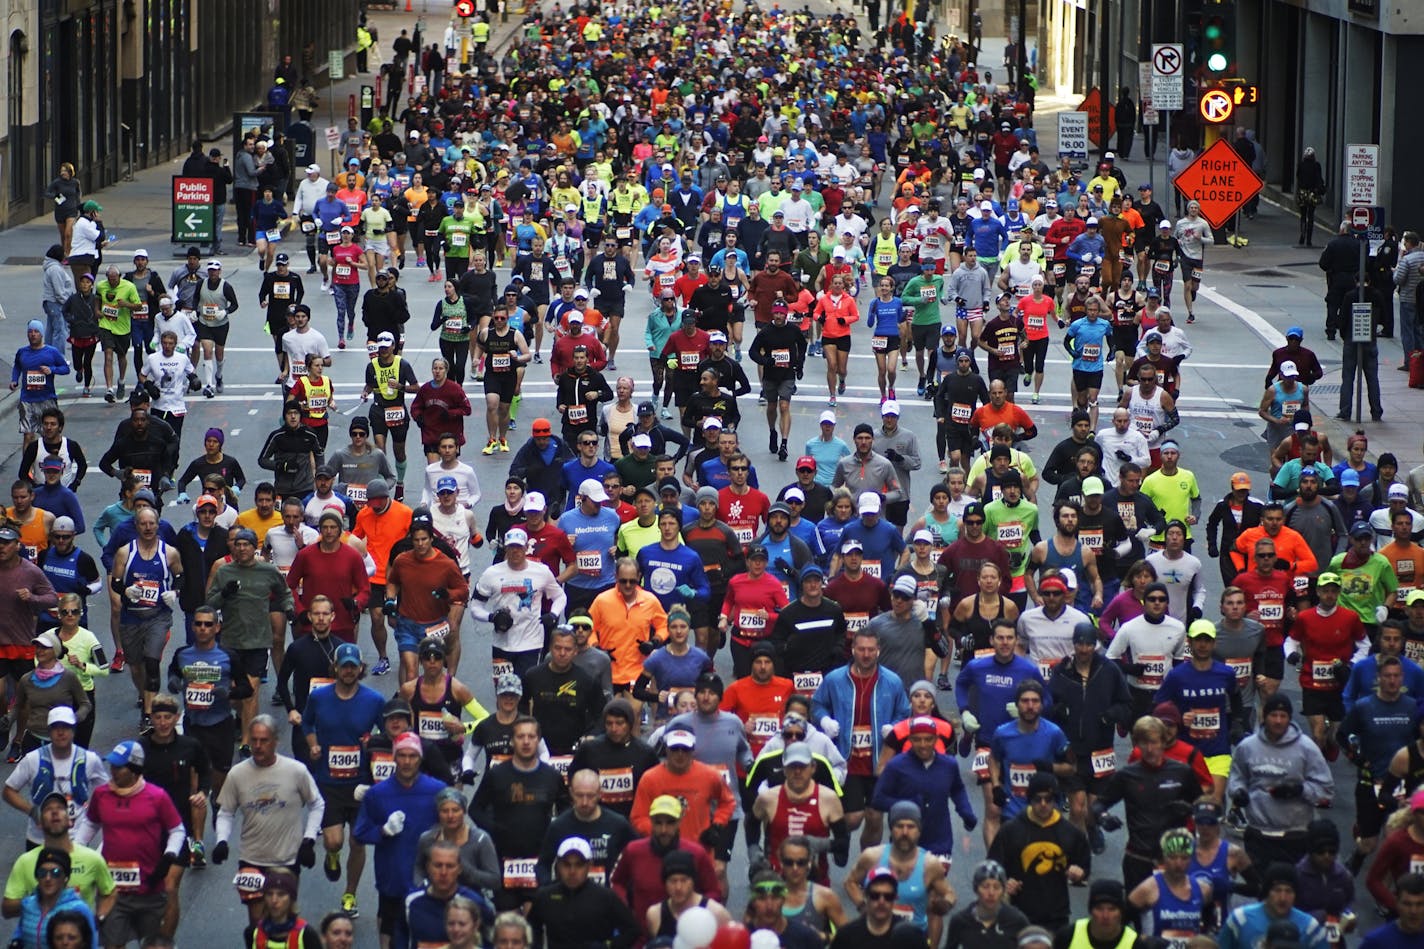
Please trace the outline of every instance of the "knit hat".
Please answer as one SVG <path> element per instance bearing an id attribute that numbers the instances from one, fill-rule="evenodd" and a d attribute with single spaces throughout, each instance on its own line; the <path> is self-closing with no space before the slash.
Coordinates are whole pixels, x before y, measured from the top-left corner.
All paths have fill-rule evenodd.
<path id="1" fill-rule="evenodd" d="M 893 804 L 889 811 L 888 820 L 892 826 L 899 822 L 909 820 L 914 822 L 918 825 L 922 824 L 922 815 L 920 807 L 911 801 L 902 800 Z"/>
<path id="2" fill-rule="evenodd" d="M 1262 706 L 1262 718 L 1276 711 L 1283 711 L 1290 715 L 1294 714 L 1293 704 L 1289 696 L 1278 692 L 1265 700 Z"/>
<path id="3" fill-rule="evenodd" d="M 1272 864 L 1266 868 L 1262 875 L 1262 881 L 1261 894 L 1266 895 L 1277 885 L 1288 885 L 1294 890 L 1298 890 L 1298 875 L 1295 867 L 1290 864 L 1277 862 Z"/>

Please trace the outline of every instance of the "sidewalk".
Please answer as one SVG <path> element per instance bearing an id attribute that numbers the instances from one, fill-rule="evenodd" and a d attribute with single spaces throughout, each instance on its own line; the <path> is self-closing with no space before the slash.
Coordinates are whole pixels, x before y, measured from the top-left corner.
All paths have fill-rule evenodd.
<path id="1" fill-rule="evenodd" d="M 104 206 L 103 218 L 115 241 L 105 252 L 104 264 L 130 268 L 135 250 L 148 249 L 154 269 L 165 277 L 175 269 L 186 245 L 171 243 L 171 177 L 181 169 L 185 157 L 140 171 L 134 178 L 87 196 Z M 8 390 L 9 356 L 26 343 L 24 329 L 29 319 L 39 316 L 38 293 L 43 253 L 58 237 L 51 217 L 44 216 L 0 232 L 0 299 L 7 301 L 6 320 L 0 323 L 0 353 L 4 354 L 3 382 L 0 386 L 0 470 L 4 470 L 21 445 L 13 415 L 18 398 Z M 433 4 L 426 0 L 415 0 L 415 13 L 405 14 L 401 3 L 396 11 L 369 11 L 367 20 L 378 30 L 380 51 L 389 56 L 390 45 L 403 28 L 412 31 L 418 20 L 424 20 L 422 34 L 439 42 L 448 22 L 439 15 L 449 9 L 448 3 Z M 319 90 L 322 97 L 333 96 L 338 126 L 345 128 L 346 106 L 351 96 L 360 96 L 360 86 L 377 82 L 380 62 L 372 62 L 368 74 L 349 74 L 333 86 Z M 497 58 L 518 30 L 523 14 L 511 11 L 508 23 L 493 22 L 490 43 Z M 237 248 L 232 213 L 228 213 L 225 260 L 240 261 L 252 255 L 252 248 Z M 228 154 L 232 144 L 229 134 L 204 144 L 205 148 L 215 145 Z M 327 122 L 324 115 L 314 117 L 319 138 Z M 323 142 L 317 154 L 326 153 Z"/>

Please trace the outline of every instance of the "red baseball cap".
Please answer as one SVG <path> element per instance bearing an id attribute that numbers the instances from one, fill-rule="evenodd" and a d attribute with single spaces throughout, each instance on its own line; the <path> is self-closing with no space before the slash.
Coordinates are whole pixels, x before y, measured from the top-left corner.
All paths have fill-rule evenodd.
<path id="1" fill-rule="evenodd" d="M 814 458 L 808 455 L 804 455 L 797 458 L 795 465 L 796 470 L 803 468 L 808 468 L 814 471 L 817 469 L 817 464 Z"/>

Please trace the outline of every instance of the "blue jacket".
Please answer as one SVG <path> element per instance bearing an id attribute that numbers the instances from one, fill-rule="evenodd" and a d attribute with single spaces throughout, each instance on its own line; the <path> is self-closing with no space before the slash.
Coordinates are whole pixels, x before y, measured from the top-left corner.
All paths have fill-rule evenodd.
<path id="1" fill-rule="evenodd" d="M 850 679 L 850 666 L 842 666 L 826 674 L 812 698 L 812 711 L 818 725 L 827 715 L 841 724 L 840 734 L 834 739 L 837 748 L 847 760 L 851 757 L 852 723 L 854 719 L 854 687 Z M 909 717 L 911 713 L 903 682 L 897 674 L 885 666 L 880 666 L 871 704 L 871 754 L 878 757 L 875 749 L 881 745 L 880 731 L 883 726 L 888 726 Z"/>
<path id="2" fill-rule="evenodd" d="M 1000 254 L 1009 241 L 1008 233 L 1003 224 L 998 218 L 991 216 L 988 220 L 980 217 L 970 219 L 969 230 L 974 248 L 979 257 L 988 262 L 997 260 Z"/>
<path id="3" fill-rule="evenodd" d="M 1014 702 L 1017 687 L 1025 678 L 1043 682 L 1037 664 L 1017 654 L 1007 664 L 999 665 L 994 655 L 988 655 L 972 660 L 963 666 L 955 682 L 955 698 L 960 711 L 972 711 L 980 725 L 980 744 L 986 747 L 996 728 L 1009 720 L 1007 705 Z M 1051 694 L 1045 686 L 1043 697 L 1043 714 L 1047 716 L 1052 703 Z"/>
<path id="4" fill-rule="evenodd" d="M 20 917 L 12 936 L 13 942 L 26 949 L 44 949 L 49 945 L 45 933 L 51 916 L 62 910 L 70 910 L 78 912 L 87 918 L 94 937 L 91 943 L 91 949 L 99 949 L 98 926 L 94 913 L 74 889 L 70 888 L 62 891 L 54 908 L 49 913 L 41 913 L 38 893 L 32 893 L 22 899 Z"/>
<path id="5" fill-rule="evenodd" d="M 927 766 L 911 752 L 901 752 L 887 762 L 877 782 L 871 807 L 886 814 L 897 801 L 909 801 L 919 806 L 922 817 L 920 846 L 934 854 L 949 855 L 953 851 L 954 831 L 949 810 L 951 799 L 955 810 L 966 824 L 966 830 L 971 830 L 978 822 L 957 765 L 953 758 L 938 753 Z"/>
<path id="6" fill-rule="evenodd" d="M 360 842 L 375 845 L 375 864 L 376 888 L 381 896 L 403 901 L 410 892 L 411 868 L 417 863 L 419 837 L 437 823 L 435 797 L 447 785 L 425 774 L 419 774 L 411 786 L 406 788 L 395 775 L 371 786 L 361 803 L 353 834 Z M 396 811 L 405 812 L 405 823 L 401 833 L 393 837 L 384 837 L 383 828 L 389 816 Z"/>
<path id="7" fill-rule="evenodd" d="M 421 945 L 441 944 L 445 938 L 445 910 L 448 902 L 430 895 L 424 886 L 410 891 L 404 900 L 405 912 L 404 917 L 397 917 L 391 941 L 391 949 L 413 949 Z M 471 900 L 479 907 L 481 926 L 488 926 L 493 922 L 494 912 L 482 894 L 463 886 L 458 886 L 457 894 Z"/>

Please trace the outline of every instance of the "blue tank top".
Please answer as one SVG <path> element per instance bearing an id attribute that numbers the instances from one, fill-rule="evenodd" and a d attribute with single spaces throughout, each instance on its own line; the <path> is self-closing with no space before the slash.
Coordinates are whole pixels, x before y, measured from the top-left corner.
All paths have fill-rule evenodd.
<path id="1" fill-rule="evenodd" d="M 927 852 L 923 848 L 919 848 L 915 866 L 907 879 L 898 881 L 896 902 L 894 912 L 897 921 L 907 921 L 920 928 L 927 929 L 927 914 L 928 892 L 924 882 L 924 866 Z M 890 847 L 887 843 L 883 849 L 879 866 L 889 868 Z"/>
<path id="2" fill-rule="evenodd" d="M 1077 580 L 1077 588 L 1074 604 L 1077 608 L 1085 612 L 1090 612 L 1093 592 L 1084 568 L 1081 540 L 1075 540 L 1075 546 L 1072 554 L 1066 556 L 1059 553 L 1051 539 L 1046 545 L 1047 549 L 1044 563 L 1045 569 L 1071 569 Z"/>
<path id="3" fill-rule="evenodd" d="M 1217 852 L 1213 860 L 1206 864 L 1200 862 L 1198 850 L 1194 850 L 1187 872 L 1189 876 L 1195 879 L 1204 879 L 1212 885 L 1214 902 L 1220 907 L 1224 908 L 1232 890 L 1232 874 L 1228 867 L 1230 845 L 1224 838 L 1219 844 Z"/>
<path id="4" fill-rule="evenodd" d="M 1201 916 L 1204 904 L 1200 884 L 1196 878 L 1188 874 L 1190 894 L 1187 899 L 1178 898 L 1170 890 L 1161 871 L 1156 871 L 1153 875 L 1159 890 L 1158 900 L 1152 911 L 1153 934 L 1167 941 L 1171 949 L 1184 949 L 1186 942 L 1201 930 Z"/>
<path id="5" fill-rule="evenodd" d="M 1296 410 L 1300 408 L 1304 401 L 1304 392 L 1299 385 L 1294 393 L 1286 393 L 1283 389 L 1281 380 L 1277 380 L 1272 385 L 1273 394 L 1272 409 L 1272 414 L 1290 420 Z"/>
<path id="6" fill-rule="evenodd" d="M 121 621 L 152 617 L 159 608 L 168 609 L 162 602 L 160 594 L 172 588 L 172 578 L 167 565 L 167 546 L 162 540 L 158 540 L 156 555 L 151 558 L 140 557 L 138 540 L 129 542 L 124 579 L 124 589 L 136 584 L 141 587 L 141 599 L 135 603 L 125 594 L 121 594 Z"/>

